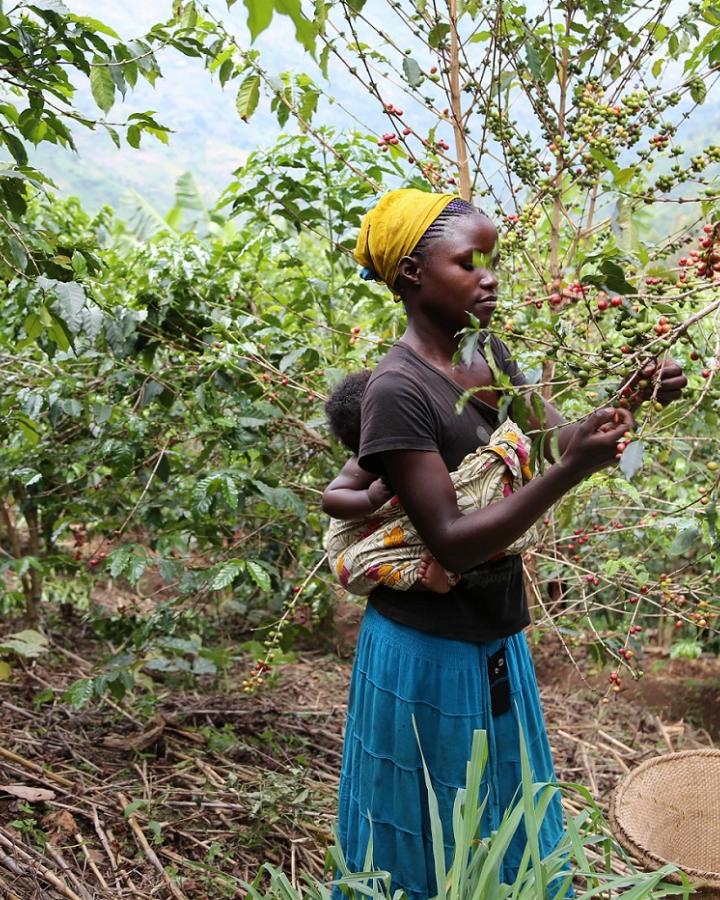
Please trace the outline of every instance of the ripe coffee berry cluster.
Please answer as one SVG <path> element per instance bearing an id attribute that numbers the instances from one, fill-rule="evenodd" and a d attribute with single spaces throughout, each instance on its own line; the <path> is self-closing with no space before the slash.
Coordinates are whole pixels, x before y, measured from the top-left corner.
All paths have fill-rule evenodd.
<path id="1" fill-rule="evenodd" d="M 393 146 L 398 144 L 400 142 L 396 134 L 390 133 L 383 133 L 382 138 L 377 143 L 379 148 L 383 151 L 387 151 L 388 146 Z"/>
<path id="2" fill-rule="evenodd" d="M 660 316 L 657 322 L 653 327 L 653 331 L 658 335 L 664 335 L 672 330 L 672 326 L 668 320 L 666 316 Z"/>
<path id="3" fill-rule="evenodd" d="M 700 239 L 698 247 L 691 250 L 688 256 L 679 259 L 678 264 L 683 270 L 679 276 L 679 280 L 684 283 L 687 279 L 688 271 L 694 269 L 694 274 L 700 277 L 712 280 L 720 279 L 720 222 L 706 223 L 703 228 L 704 236 Z"/>

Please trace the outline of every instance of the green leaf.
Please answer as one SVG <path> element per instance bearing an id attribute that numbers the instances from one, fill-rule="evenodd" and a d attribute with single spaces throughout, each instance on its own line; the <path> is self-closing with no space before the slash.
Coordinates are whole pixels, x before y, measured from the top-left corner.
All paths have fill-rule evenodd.
<path id="1" fill-rule="evenodd" d="M 403 60 L 403 71 L 406 81 L 413 87 L 417 87 L 423 80 L 423 76 L 419 64 L 411 57 L 405 57 Z"/>
<path id="2" fill-rule="evenodd" d="M 247 23 L 251 36 L 251 41 L 254 42 L 258 35 L 268 27 L 272 19 L 274 10 L 272 0 L 243 0 L 248 12 Z"/>
<path id="3" fill-rule="evenodd" d="M 128 144 L 135 149 L 139 148 L 141 137 L 141 129 L 136 125 L 130 125 L 127 130 L 126 137 Z"/>
<path id="4" fill-rule="evenodd" d="M 672 647 L 669 654 L 671 659 L 696 659 L 701 657 L 703 648 L 701 643 L 691 639 L 676 642 Z"/>
<path id="5" fill-rule="evenodd" d="M 115 94 L 115 84 L 112 75 L 108 66 L 104 64 L 106 61 L 99 57 L 95 57 L 93 61 L 93 67 L 90 73 L 90 82 L 92 95 L 100 109 L 107 114 L 114 104 Z"/>
<path id="6" fill-rule="evenodd" d="M 93 679 L 79 679 L 72 684 L 66 691 L 63 696 L 64 701 L 71 704 L 74 708 L 79 709 L 86 705 L 93 695 L 94 691 L 94 683 Z"/>
<path id="7" fill-rule="evenodd" d="M 87 262 L 83 254 L 78 250 L 74 250 L 72 257 L 72 263 L 73 271 L 78 275 L 84 275 L 87 271 Z"/>
<path id="8" fill-rule="evenodd" d="M 708 54 L 708 63 L 713 66 L 720 62 L 720 40 L 711 49 Z"/>
<path id="9" fill-rule="evenodd" d="M 192 663 L 192 672 L 196 675 L 213 675 L 217 673 L 217 667 L 213 660 L 202 656 L 197 656 Z"/>
<path id="10" fill-rule="evenodd" d="M 698 526 L 693 524 L 680 528 L 676 534 L 668 552 L 674 556 L 684 555 L 697 543 L 700 533 Z"/>
<path id="11" fill-rule="evenodd" d="M 32 0 L 28 5 L 30 7 L 40 11 L 54 12 L 64 16 L 70 15 L 71 11 L 61 0 Z"/>
<path id="12" fill-rule="evenodd" d="M 315 48 L 316 28 L 313 22 L 304 15 L 302 9 L 300 0 L 274 0 L 275 11 L 284 14 L 291 18 L 295 27 L 296 40 L 309 52 L 313 53 Z"/>
<path id="13" fill-rule="evenodd" d="M 11 652 L 26 658 L 35 658 L 48 651 L 48 639 L 36 630 L 29 629 L 6 636 L 0 644 L 0 652 Z"/>
<path id="14" fill-rule="evenodd" d="M 2 134 L 1 138 L 4 142 L 17 163 L 22 166 L 27 165 L 28 161 L 27 152 L 21 140 L 15 135 L 7 131 Z"/>
<path id="15" fill-rule="evenodd" d="M 444 852 L 443 828 L 440 816 L 438 800 L 432 784 L 431 776 L 424 757 L 419 733 L 416 720 L 413 713 L 412 722 L 421 759 L 427 795 L 428 810 L 432 840 L 433 857 L 437 888 L 438 892 L 436 900 L 445 900 L 447 895 L 446 882 L 446 870 Z"/>
<path id="16" fill-rule="evenodd" d="M 40 431 L 38 425 L 27 416 L 21 413 L 16 415 L 16 421 L 24 438 L 29 444 L 33 445 L 37 444 L 40 439 Z"/>
<path id="17" fill-rule="evenodd" d="M 619 468 L 629 481 L 642 469 L 644 460 L 644 446 L 643 442 L 638 440 L 628 444 L 620 457 Z"/>
<path id="18" fill-rule="evenodd" d="M 277 487 L 272 487 L 258 480 L 254 480 L 254 483 L 269 505 L 273 507 L 277 510 L 286 510 L 294 513 L 299 516 L 307 515 L 307 510 L 304 503 L 294 492 L 287 488 Z"/>
<path id="19" fill-rule="evenodd" d="M 176 204 L 183 209 L 199 211 L 206 211 L 206 206 L 198 187 L 191 172 L 184 172 L 176 181 Z"/>
<path id="20" fill-rule="evenodd" d="M 141 798 L 139 798 L 130 802 L 123 810 L 124 817 L 127 819 L 132 815 L 138 811 L 147 808 L 147 801 Z"/>
<path id="21" fill-rule="evenodd" d="M 236 99 L 236 108 L 242 120 L 247 122 L 256 109 L 259 101 L 260 77 L 255 74 L 251 74 L 244 79 L 239 88 Z"/>
<path id="22" fill-rule="evenodd" d="M 527 62 L 531 73 L 536 80 L 540 80 L 542 77 L 542 63 L 540 54 L 536 43 L 529 41 L 526 46 Z"/>
<path id="23" fill-rule="evenodd" d="M 428 43 L 431 48 L 436 48 L 447 39 L 450 31 L 450 25 L 445 22 L 437 22 L 431 29 L 428 35 Z"/>
<path id="24" fill-rule="evenodd" d="M 104 34 L 117 40 L 120 40 L 120 35 L 112 28 L 98 19 L 88 16 L 84 16 L 72 14 L 69 17 L 70 21 L 77 23 L 90 30 Z"/>
<path id="25" fill-rule="evenodd" d="M 110 564 L 110 577 L 115 578 L 122 573 L 126 566 L 130 557 L 132 551 L 130 547 L 126 546 L 121 546 L 110 554 L 109 560 Z"/>
<path id="26" fill-rule="evenodd" d="M 249 560 L 245 562 L 246 569 L 250 576 L 257 586 L 266 592 L 270 590 L 271 584 L 269 575 L 265 569 L 256 562 Z"/>
<path id="27" fill-rule="evenodd" d="M 458 348 L 460 362 L 466 367 L 470 366 L 475 356 L 481 335 L 479 331 L 473 330 L 465 333 L 460 342 Z"/>
<path id="28" fill-rule="evenodd" d="M 542 429 L 544 427 L 546 418 L 546 409 L 541 394 L 533 392 L 530 397 L 531 406 L 539 427 Z"/>
<path id="29" fill-rule="evenodd" d="M 636 175 L 637 170 L 633 165 L 625 168 L 621 169 L 614 173 L 614 184 L 622 188 Z"/>
<path id="30" fill-rule="evenodd" d="M 210 583 L 210 590 L 220 590 L 231 584 L 235 579 L 245 568 L 245 562 L 242 560 L 233 560 L 223 565 L 217 570 Z"/>
<path id="31" fill-rule="evenodd" d="M 510 405 L 510 411 L 513 421 L 519 426 L 522 431 L 526 432 L 530 430 L 530 420 L 528 406 L 523 396 L 515 395 L 512 399 Z"/>
<path id="32" fill-rule="evenodd" d="M 42 332 L 44 327 L 42 321 L 39 316 L 38 316 L 33 313 L 27 316 L 24 323 L 24 329 L 29 340 L 35 340 Z"/>
<path id="33" fill-rule="evenodd" d="M 611 260 L 604 260 L 600 266 L 600 269 L 605 277 L 604 283 L 607 289 L 612 292 L 622 294 L 635 294 L 635 288 L 626 280 L 625 275 L 621 267 L 615 262 Z"/>
<path id="34" fill-rule="evenodd" d="M 64 282 L 40 276 L 37 280 L 38 286 L 43 290 L 52 292 L 57 300 L 54 306 L 55 311 L 66 327 L 71 335 L 76 335 L 82 330 L 84 321 L 83 312 L 86 306 L 86 298 L 83 286 L 76 282 Z"/>
<path id="35" fill-rule="evenodd" d="M 278 366 L 279 371 L 283 373 L 296 363 L 305 353 L 309 348 L 305 346 L 297 348 L 283 356 Z"/>

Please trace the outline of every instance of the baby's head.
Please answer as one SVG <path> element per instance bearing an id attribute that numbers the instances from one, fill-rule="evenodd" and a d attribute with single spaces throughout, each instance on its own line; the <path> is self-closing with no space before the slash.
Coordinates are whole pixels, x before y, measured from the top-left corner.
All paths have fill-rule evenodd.
<path id="1" fill-rule="evenodd" d="M 361 404 L 363 395 L 371 373 L 368 368 L 349 374 L 336 385 L 325 405 L 325 410 L 330 430 L 333 436 L 357 456 L 359 450 L 361 421 Z"/>

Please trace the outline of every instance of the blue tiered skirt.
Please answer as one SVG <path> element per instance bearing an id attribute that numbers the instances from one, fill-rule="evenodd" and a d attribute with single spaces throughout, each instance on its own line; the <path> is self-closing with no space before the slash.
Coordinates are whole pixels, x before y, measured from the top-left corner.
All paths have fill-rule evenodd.
<path id="1" fill-rule="evenodd" d="M 457 790 L 464 785 L 474 729 L 487 731 L 489 753 L 482 790 L 490 795 L 481 826 L 484 837 L 497 829 L 507 806 L 514 800 L 521 780 L 518 721 L 523 728 L 535 781 L 554 781 L 552 757 L 546 735 L 533 666 L 524 634 L 482 644 L 439 638 L 393 622 L 368 606 L 361 628 L 352 678 L 340 785 L 338 825 L 340 843 L 351 871 L 363 871 L 372 822 L 374 868 L 392 872 L 394 889 L 402 888 L 411 900 L 427 900 L 436 893 L 426 789 L 416 736 L 411 722 L 414 714 L 424 755 L 438 799 L 448 864 L 452 855 L 452 810 Z M 486 660 L 504 645 L 511 692 L 511 711 L 492 717 Z M 556 794 L 544 820 L 540 835 L 541 855 L 551 853 L 563 833 L 561 802 Z M 520 827 L 506 854 L 501 878 L 512 884 L 525 848 L 524 830 Z"/>

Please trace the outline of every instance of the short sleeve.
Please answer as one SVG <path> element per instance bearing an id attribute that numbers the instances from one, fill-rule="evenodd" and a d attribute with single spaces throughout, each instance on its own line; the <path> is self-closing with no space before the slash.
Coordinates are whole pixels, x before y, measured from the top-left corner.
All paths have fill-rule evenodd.
<path id="1" fill-rule="evenodd" d="M 496 335 L 492 334 L 488 342 L 490 352 L 492 352 L 497 364 L 502 371 L 509 376 L 511 381 L 514 386 L 521 386 L 527 384 L 527 380 L 515 360 L 512 358 L 510 350 L 506 344 Z"/>
<path id="2" fill-rule="evenodd" d="M 439 424 L 429 397 L 416 378 L 409 373 L 391 370 L 379 373 L 369 381 L 362 402 L 360 445 L 358 457 L 360 466 L 371 472 L 384 473 L 379 454 L 389 450 L 418 450 L 439 452 Z"/>

